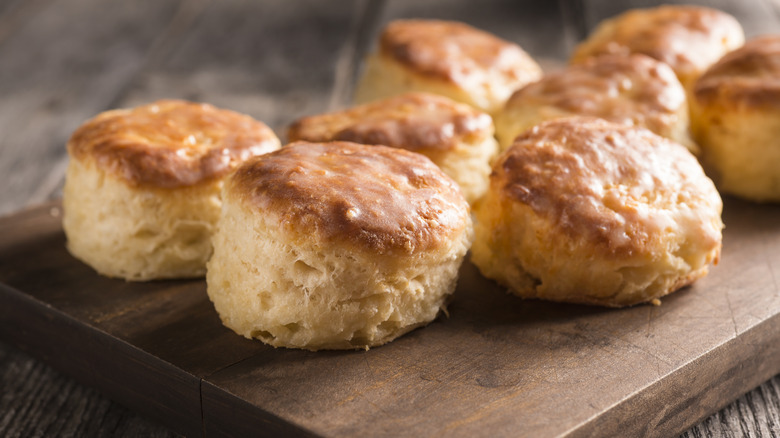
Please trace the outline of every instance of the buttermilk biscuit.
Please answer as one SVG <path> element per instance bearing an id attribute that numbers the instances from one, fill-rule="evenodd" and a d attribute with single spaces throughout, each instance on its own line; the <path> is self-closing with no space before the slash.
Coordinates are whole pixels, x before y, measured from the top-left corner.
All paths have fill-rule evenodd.
<path id="1" fill-rule="evenodd" d="M 498 147 L 493 135 L 494 131 L 490 116 L 467 105 L 458 103 L 444 97 L 425 93 L 408 93 L 403 95 L 385 99 L 343 111 L 303 118 L 294 123 L 287 132 L 290 141 L 324 142 L 338 140 L 406 149 L 427 156 L 460 186 L 467 200 L 472 203 L 485 192 L 490 171 L 489 161 L 497 153 Z"/>
<path id="2" fill-rule="evenodd" d="M 676 6 L 666 5 L 654 8 L 631 10 L 600 23 L 592 34 L 576 48 L 571 60 L 576 63 L 595 55 L 610 53 L 620 55 L 626 55 L 630 53 L 642 53 L 670 65 L 687 91 L 692 90 L 694 81 L 711 65 L 726 53 L 742 45 L 744 41 L 744 32 L 738 21 L 730 15 L 718 10 L 696 6 Z"/>
<path id="3" fill-rule="evenodd" d="M 378 52 L 368 58 L 363 77 L 357 88 L 355 99 L 358 104 L 411 91 L 424 91 L 446 96 L 492 114 L 498 111 L 514 90 L 541 77 L 541 69 L 531 57 L 517 45 L 500 39 L 493 35 L 459 22 L 431 20 L 396 20 L 387 25 L 380 38 Z"/>
<path id="4" fill-rule="evenodd" d="M 728 54 L 706 72 L 696 83 L 692 105 L 694 133 L 702 148 L 702 158 L 706 168 L 722 191 L 756 201 L 780 201 L 780 86 L 780 36 L 764 36 L 750 41 L 743 47 Z"/>
<path id="5" fill-rule="evenodd" d="M 679 142 L 692 150 L 697 150 L 689 135 L 689 117 L 685 91 L 670 66 L 643 55 L 634 54 L 628 56 L 604 55 L 587 59 L 582 63 L 544 76 L 541 80 L 527 85 L 513 94 L 502 111 L 496 118 L 496 135 L 503 150 L 508 148 L 518 135 L 542 121 L 577 115 L 592 116 L 632 126 L 644 127 L 660 135 Z"/>
<path id="6" fill-rule="evenodd" d="M 592 118 L 569 118 L 544 122 L 518 137 L 513 146 L 502 154 L 494 165 L 488 193 L 476 212 L 475 240 L 471 258 L 484 275 L 508 287 L 519 297 L 620 307 L 649 301 L 665 295 L 707 274 L 709 264 L 717 262 L 721 246 L 721 198 L 691 153 L 682 146 L 641 128 L 630 127 Z"/>
<path id="7" fill-rule="evenodd" d="M 208 264 L 207 291 L 225 325 L 242 336 L 259 339 L 270 345 L 313 350 L 366 348 L 381 345 L 434 319 L 454 289 L 460 265 L 473 236 L 469 207 L 456 184 L 426 157 L 400 149 L 343 142 L 318 143 L 296 142 L 242 165 L 226 182 L 223 192 L 223 209 L 214 243 L 214 254 Z"/>
<path id="8" fill-rule="evenodd" d="M 222 178 L 245 159 L 280 148 L 279 140 L 267 126 L 247 116 L 208 105 L 172 100 L 164 100 L 136 108 L 107 111 L 86 122 L 76 130 L 67 145 L 70 161 L 67 169 L 63 200 L 64 210 L 63 224 L 69 251 L 103 275 L 131 280 L 196 277 L 205 275 L 205 264 L 211 252 L 210 237 L 219 215 Z"/>

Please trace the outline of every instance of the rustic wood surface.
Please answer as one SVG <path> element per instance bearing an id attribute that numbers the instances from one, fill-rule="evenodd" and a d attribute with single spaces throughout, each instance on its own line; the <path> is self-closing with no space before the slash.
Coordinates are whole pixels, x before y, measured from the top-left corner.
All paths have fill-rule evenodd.
<path id="1" fill-rule="evenodd" d="M 66 252 L 60 223 L 61 209 L 58 202 L 22 211 L 0 220 L 0 337 L 145 416 L 188 436 L 292 436 L 396 436 L 401 429 L 415 436 L 667 436 L 679 432 L 736 397 L 780 371 L 780 303 L 775 272 L 780 271 L 780 206 L 761 206 L 727 198 L 724 212 L 725 230 L 723 260 L 710 275 L 689 288 L 664 299 L 661 307 L 641 306 L 620 310 L 519 300 L 480 275 L 470 263 L 464 264 L 448 317 L 371 351 L 317 352 L 276 349 L 241 338 L 222 326 L 206 296 L 203 280 L 132 283 L 101 277 Z M 52 421 L 34 432 L 57 433 L 64 424 Z M 31 396 L 52 388 L 40 387 Z"/>
<path id="2" fill-rule="evenodd" d="M 612 2 L 561 0 L 556 2 L 514 1 L 361 1 L 325 2 L 299 0 L 282 2 L 183 0 L 108 2 L 96 0 L 0 0 L 0 136 L 0 215 L 58 197 L 66 162 L 63 144 L 72 130 L 85 119 L 105 109 L 141 103 L 166 96 L 206 101 L 250 114 L 268 123 L 281 135 L 285 125 L 298 116 L 348 105 L 360 62 L 383 24 L 396 17 L 435 17 L 465 21 L 521 44 L 546 66 L 562 62 L 575 42 L 600 20 L 629 7 L 647 6 L 654 2 L 626 0 Z M 139 415 L 111 401 L 88 385 L 103 386 L 89 363 L 65 372 L 90 385 L 79 384 L 9 344 L 0 343 L 0 436 L 167 436 L 175 434 L 158 422 L 170 423 L 153 412 Z M 780 436 L 780 379 L 776 376 L 736 400 L 718 400 L 713 406 L 725 406 L 682 436 Z M 779 31 L 778 4 L 772 0 L 733 1 L 696 2 L 724 9 L 739 18 L 749 36 Z M 188 360 L 188 349 L 171 348 L 172 336 L 182 329 L 171 321 L 164 336 L 130 337 L 156 355 L 166 351 L 173 364 Z M 192 391 L 193 376 L 214 374 L 215 381 L 205 384 L 204 395 L 215 395 L 210 385 L 226 387 L 232 381 L 218 371 L 225 362 L 213 359 L 181 378 L 181 391 Z M 37 280 L 40 287 L 57 285 L 55 280 L 79 281 L 87 274 L 78 270 L 67 274 L 51 272 Z M 105 322 L 126 323 L 138 317 L 132 310 L 144 302 L 127 300 L 125 313 L 114 315 Z M 256 344 L 239 342 L 226 361 L 250 355 L 258 348 Z M 193 302 L 198 318 L 215 318 L 204 305 Z M 214 396 L 205 400 L 217 409 L 230 401 Z M 694 405 L 675 420 L 701 416 Z M 432 337 L 446 332 L 447 323 L 429 328 Z M 306 353 L 284 352 L 282 358 L 313 358 Z M 155 318 L 169 318 L 178 310 L 162 309 Z M 235 371 L 251 374 L 251 360 Z M 182 288 L 172 287 L 171 297 L 183 295 Z M 301 400 L 299 415 L 306 416 L 306 400 Z M 201 426 L 189 424 L 177 430 L 191 431 Z M 206 418 L 204 424 L 219 424 L 220 418 Z M 218 341 L 222 334 L 200 333 Z M 741 366 L 760 369 L 763 364 L 748 363 Z M 326 363 L 332 355 L 312 356 Z M 399 340 L 397 350 L 412 341 Z M 234 387 L 236 396 L 250 397 Z M 285 362 L 276 358 L 276 367 Z M 685 335 L 695 341 L 696 334 Z"/>
<path id="3" fill-rule="evenodd" d="M 780 371 L 780 302 L 775 273 L 780 270 L 780 206 L 762 206 L 726 198 L 723 260 L 713 272 L 694 286 L 664 299 L 661 307 L 641 306 L 619 310 L 518 300 L 481 276 L 470 263 L 464 264 L 449 316 L 378 349 L 353 352 L 310 352 L 272 348 L 237 336 L 221 325 L 206 295 L 203 280 L 130 283 L 101 277 L 66 252 L 60 221 L 61 209 L 58 202 L 26 210 L 0 220 L 0 337 L 151 419 L 188 436 L 308 435 L 327 436 L 394 436 L 403 429 L 416 436 L 666 436 L 681 431 L 734 398 Z"/>

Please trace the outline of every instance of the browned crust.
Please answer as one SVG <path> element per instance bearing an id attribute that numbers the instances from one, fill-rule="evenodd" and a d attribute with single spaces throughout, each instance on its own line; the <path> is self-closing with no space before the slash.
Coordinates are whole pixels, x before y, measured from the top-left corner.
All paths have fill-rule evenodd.
<path id="1" fill-rule="evenodd" d="M 644 126 L 656 131 L 677 122 L 677 114 L 681 111 L 686 111 L 686 98 L 684 89 L 669 66 L 644 55 L 636 54 L 625 56 L 608 54 L 588 59 L 580 64 L 572 65 L 563 70 L 547 74 L 538 81 L 527 85 L 514 93 L 507 103 L 507 111 L 529 105 L 555 107 L 573 114 L 605 118 L 614 122 Z"/>
<path id="2" fill-rule="evenodd" d="M 289 141 L 308 141 L 312 142 L 347 141 L 364 144 L 382 145 L 410 150 L 416 152 L 441 152 L 453 149 L 459 143 L 476 138 L 485 138 L 492 135 L 492 120 L 490 116 L 467 105 L 458 103 L 444 97 L 426 93 L 409 93 L 359 106 L 343 111 L 302 118 L 291 125 L 288 132 Z"/>
<path id="3" fill-rule="evenodd" d="M 667 288 L 658 295 L 652 295 L 640 300 L 634 294 L 621 296 L 619 300 L 617 294 L 612 297 L 600 297 L 581 294 L 575 294 L 563 296 L 547 295 L 541 296 L 535 289 L 520 292 L 512 289 L 512 285 L 501 279 L 496 279 L 496 281 L 511 290 L 511 293 L 523 299 L 537 299 L 549 301 L 615 308 L 619 308 L 652 302 L 653 300 L 662 298 L 674 292 L 691 285 L 708 274 L 709 270 L 709 264 L 705 266 L 689 273 L 677 279 Z M 716 258 L 720 256 L 720 246 L 716 250 Z"/>
<path id="4" fill-rule="evenodd" d="M 294 236 L 315 236 L 323 242 L 336 244 L 351 243 L 351 247 L 378 253 L 417 253 L 442 247 L 468 227 L 469 207 L 455 183 L 424 156 L 399 149 L 382 146 L 369 146 L 346 142 L 317 143 L 295 142 L 277 151 L 252 160 L 237 169 L 227 182 L 227 198 L 236 197 L 262 215 L 278 216 L 281 228 Z"/>
<path id="5" fill-rule="evenodd" d="M 780 109 L 780 36 L 770 35 L 751 39 L 743 47 L 728 54 L 715 64 L 697 81 L 694 91 L 696 99 L 701 103 L 708 104 L 719 102 L 733 109 L 742 108 L 769 108 Z"/>
<path id="6" fill-rule="evenodd" d="M 176 100 L 163 100 L 131 109 L 112 110 L 102 113 L 82 125 L 74 132 L 67 145 L 68 152 L 73 159 L 84 160 L 93 159 L 99 167 L 132 185 L 167 189 L 194 185 L 223 176 L 249 157 L 269 152 L 280 147 L 279 141 L 271 129 L 248 116 L 209 105 Z"/>
<path id="7" fill-rule="evenodd" d="M 574 239 L 585 239 L 608 254 L 623 256 L 650 254 L 661 245 L 665 228 L 669 225 L 666 210 L 679 208 L 681 202 L 686 209 L 705 204 L 720 205 L 720 198 L 712 183 L 704 174 L 696 159 L 682 146 L 644 129 L 625 126 L 594 118 L 572 117 L 543 123 L 521 135 L 496 163 L 491 178 L 492 190 L 499 190 L 504 198 L 529 206 L 534 212 Z M 703 227 L 698 238 L 719 243 L 719 236 L 709 235 Z M 702 215 L 715 214 L 703 210 Z"/>
<path id="8" fill-rule="evenodd" d="M 578 47 L 571 59 L 576 62 L 595 55 L 609 53 L 619 54 L 640 53 L 647 55 L 670 65 L 679 76 L 687 76 L 700 73 L 716 61 L 726 52 L 744 40 L 744 33 L 738 21 L 732 16 L 719 10 L 696 6 L 665 5 L 656 8 L 634 9 L 606 21 L 595 31 L 591 38 L 606 36 L 597 47 L 590 38 Z M 605 35 L 599 34 L 606 29 L 611 30 Z"/>
<path id="9" fill-rule="evenodd" d="M 526 82 L 536 79 L 541 71 L 535 61 L 517 45 L 501 39 L 493 35 L 460 22 L 412 19 L 414 20 L 397 20 L 388 24 L 380 37 L 379 46 L 380 55 L 388 57 L 405 66 L 416 73 L 436 79 L 461 85 L 474 81 L 474 78 L 484 76 L 486 71 L 499 74 L 510 80 Z"/>

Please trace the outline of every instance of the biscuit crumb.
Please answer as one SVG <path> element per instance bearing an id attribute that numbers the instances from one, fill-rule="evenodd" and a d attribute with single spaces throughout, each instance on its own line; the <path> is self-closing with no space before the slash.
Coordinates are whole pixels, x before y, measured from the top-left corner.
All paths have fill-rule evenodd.
<path id="1" fill-rule="evenodd" d="M 654 306 L 660 306 L 661 304 L 661 300 L 657 298 L 654 298 L 654 299 L 650 301 L 650 305 L 651 304 Z"/>

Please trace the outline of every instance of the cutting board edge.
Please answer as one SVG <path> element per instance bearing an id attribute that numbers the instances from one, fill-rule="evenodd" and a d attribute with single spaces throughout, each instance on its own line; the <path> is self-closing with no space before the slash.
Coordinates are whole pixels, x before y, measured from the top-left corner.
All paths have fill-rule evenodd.
<path id="1" fill-rule="evenodd" d="M 186 436 L 202 436 L 202 413 L 200 401 L 200 387 L 202 379 L 187 372 L 119 338 L 113 336 L 93 326 L 89 325 L 6 284 L 0 283 L 0 339 L 39 359 L 63 374 L 99 391 L 107 397 L 144 416 Z M 80 339 L 80 342 L 64 342 L 63 338 Z M 74 346 L 78 351 L 67 350 Z"/>
<path id="2" fill-rule="evenodd" d="M 698 357 L 679 367 L 671 373 L 632 394 L 625 399 L 573 428 L 560 436 L 568 437 L 594 437 L 627 433 L 631 436 L 676 436 L 718 411 L 780 372 L 780 343 L 776 342 L 780 327 L 780 313 L 776 313 L 743 331 L 725 343 L 704 353 Z M 672 408 L 656 413 L 642 409 L 650 400 L 659 398 L 676 400 Z M 758 362 L 758 369 L 744 366 L 747 361 Z M 683 395 L 672 394 L 674 388 L 686 388 Z"/>

